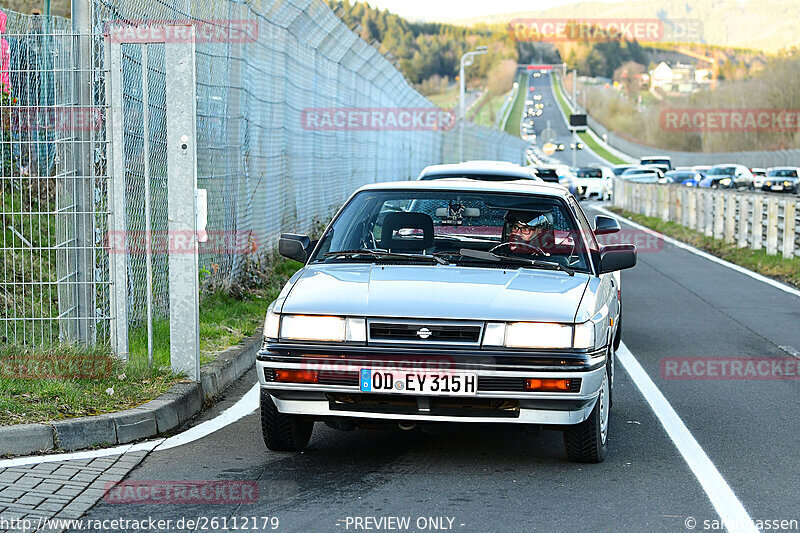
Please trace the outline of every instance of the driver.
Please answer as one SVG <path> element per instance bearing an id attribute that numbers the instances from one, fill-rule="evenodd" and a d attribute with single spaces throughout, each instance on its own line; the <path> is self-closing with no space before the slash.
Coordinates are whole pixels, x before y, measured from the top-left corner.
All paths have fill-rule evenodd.
<path id="1" fill-rule="evenodd" d="M 551 212 L 540 212 L 511 210 L 506 214 L 503 232 L 503 241 L 508 243 L 508 248 L 511 253 L 525 254 L 536 253 L 549 255 L 543 250 L 553 244 L 544 242 L 553 228 L 553 217 Z"/>

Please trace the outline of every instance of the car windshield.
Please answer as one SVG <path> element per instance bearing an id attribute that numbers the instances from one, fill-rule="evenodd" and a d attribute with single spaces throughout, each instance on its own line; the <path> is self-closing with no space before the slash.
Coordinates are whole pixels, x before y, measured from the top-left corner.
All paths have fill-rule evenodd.
<path id="1" fill-rule="evenodd" d="M 792 169 L 779 169 L 777 170 L 771 170 L 768 175 L 770 177 L 797 177 L 797 172 Z"/>
<path id="2" fill-rule="evenodd" d="M 449 190 L 367 190 L 359 193 L 344 207 L 323 236 L 311 262 L 378 261 L 404 262 L 440 259 L 444 262 L 478 266 L 515 264 L 519 261 L 537 260 L 579 271 L 590 272 L 590 265 L 576 219 L 564 200 L 544 195 L 453 191 Z M 518 244 L 517 233 L 525 234 L 527 244 Z M 464 254 L 465 250 L 478 252 Z"/>
<path id="3" fill-rule="evenodd" d="M 575 173 L 576 177 L 581 178 L 602 178 L 602 169 L 578 169 Z"/>
<path id="4" fill-rule="evenodd" d="M 625 171 L 630 169 L 632 167 L 616 167 L 612 169 L 614 175 L 618 176 L 624 173 Z"/>
<path id="5" fill-rule="evenodd" d="M 734 175 L 735 171 L 735 167 L 713 167 L 707 171 L 707 176 L 725 176 Z"/>
<path id="6" fill-rule="evenodd" d="M 646 168 L 630 168 L 632 169 L 625 170 L 622 175 L 625 176 L 625 175 L 644 174 L 655 174 L 657 170 Z"/>
<path id="7" fill-rule="evenodd" d="M 655 164 L 669 166 L 670 162 L 668 159 L 652 158 L 644 158 L 640 160 L 641 165 L 646 165 Z"/>

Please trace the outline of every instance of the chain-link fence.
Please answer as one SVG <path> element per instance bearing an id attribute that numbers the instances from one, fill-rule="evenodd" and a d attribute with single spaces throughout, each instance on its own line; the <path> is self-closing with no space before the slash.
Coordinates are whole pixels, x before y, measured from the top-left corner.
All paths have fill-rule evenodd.
<path id="1" fill-rule="evenodd" d="M 91 113 L 100 113 L 101 123 L 107 109 L 105 49 L 109 34 L 173 25 L 195 26 L 197 157 L 198 188 L 208 190 L 208 243 L 200 244 L 200 269 L 221 281 L 236 279 L 247 253 L 272 247 L 281 231 L 306 231 L 361 184 L 414 177 L 428 164 L 458 161 L 461 134 L 465 159 L 497 159 L 523 163 L 524 141 L 498 131 L 467 123 L 462 132 L 449 115 L 429 120 L 433 105 L 411 87 L 389 61 L 355 34 L 320 0 L 289 0 L 248 3 L 220 0 L 181 2 L 95 0 L 91 8 L 91 74 L 82 71 L 75 56 L 86 44 L 64 30 L 71 22 L 57 19 L 44 32 L 52 38 L 33 43 L 41 18 L 14 16 L 9 19 L 39 58 L 35 63 L 22 63 L 22 54 L 11 50 L 13 71 L 35 85 L 53 77 L 48 101 L 37 91 L 35 106 L 78 107 L 82 91 L 90 90 Z M 76 337 L 91 340 L 106 338 L 109 317 L 107 216 L 109 212 L 105 127 L 78 131 L 73 121 L 60 138 L 53 132 L 34 141 L 40 163 L 35 180 L 21 177 L 19 139 L 4 140 L 4 228 L 12 211 L 20 215 L 12 225 L 23 237 L 39 230 L 30 223 L 40 217 L 54 219 L 49 240 L 37 241 L 42 257 L 65 253 L 51 274 L 37 268 L 0 278 L 0 294 L 19 303 L 4 309 L 5 344 L 43 344 L 72 336 L 64 320 L 72 315 L 84 329 Z M 110 146 L 124 156 L 127 236 L 124 240 L 128 289 L 128 319 L 133 325 L 145 319 L 147 306 L 147 238 L 152 245 L 152 305 L 157 316 L 168 315 L 168 262 L 159 238 L 167 239 L 165 81 L 170 74 L 165 67 L 163 45 L 122 45 L 122 106 L 124 120 L 122 146 Z M 7 208 L 7 186 L 46 183 L 58 176 L 77 199 L 58 198 L 46 212 L 35 206 Z M 1 249 L 4 271 L 25 243 L 8 229 Z M 25 330 L 38 322 L 51 333 L 8 335 L 11 323 Z M 86 289 L 73 306 L 64 292 L 64 282 Z M 66 210 L 74 215 L 59 234 L 55 222 Z M 71 45 L 56 53 L 53 42 L 61 39 Z M 3 103 L 3 118 L 14 116 L 10 104 Z M 20 99 L 19 84 L 12 84 L 11 95 Z M 59 160 L 58 145 L 70 150 Z M 18 169 L 5 169 L 6 158 Z M 31 250 L 21 261 L 30 264 Z"/>

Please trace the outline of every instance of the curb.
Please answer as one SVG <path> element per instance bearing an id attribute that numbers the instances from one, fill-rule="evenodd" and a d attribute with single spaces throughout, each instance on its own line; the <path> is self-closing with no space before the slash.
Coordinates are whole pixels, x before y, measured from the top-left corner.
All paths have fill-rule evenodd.
<path id="1" fill-rule="evenodd" d="M 201 411 L 207 402 L 213 402 L 221 396 L 225 389 L 254 366 L 256 353 L 261 345 L 262 335 L 260 331 L 237 344 L 223 351 L 212 361 L 201 368 L 201 378 L 199 382 L 180 382 L 158 397 L 139 406 L 121 411 L 93 416 L 55 421 L 50 423 L 26 424 L 0 427 L 0 455 L 25 455 L 56 450 L 73 451 L 100 445 L 125 444 L 163 434 L 177 428 Z"/>

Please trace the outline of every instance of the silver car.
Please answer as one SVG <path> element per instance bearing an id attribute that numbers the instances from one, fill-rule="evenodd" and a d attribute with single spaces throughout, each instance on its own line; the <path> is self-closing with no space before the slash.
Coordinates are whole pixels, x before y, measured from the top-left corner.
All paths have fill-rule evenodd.
<path id="1" fill-rule="evenodd" d="M 300 451 L 309 443 L 315 421 L 343 430 L 393 423 L 403 429 L 450 422 L 531 424 L 563 429 L 568 458 L 582 462 L 601 462 L 606 455 L 614 371 L 614 354 L 621 337 L 620 270 L 636 265 L 636 248 L 628 244 L 600 246 L 595 236 L 620 231 L 616 219 L 598 216 L 592 228 L 574 197 L 561 186 L 547 183 L 495 182 L 453 179 L 373 184 L 358 189 L 341 208 L 317 243 L 302 235 L 283 234 L 279 242 L 280 254 L 304 263 L 268 308 L 264 329 L 265 342 L 257 357 L 263 438 L 269 450 Z"/>

